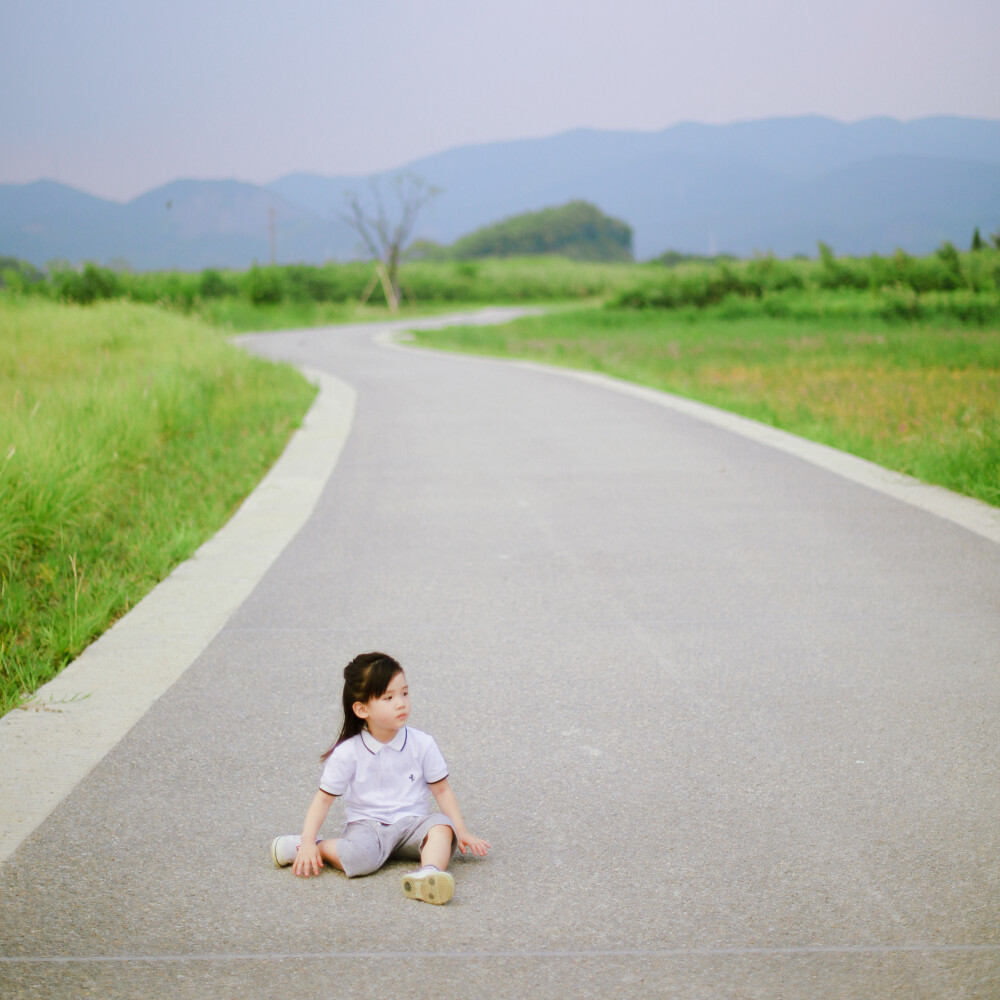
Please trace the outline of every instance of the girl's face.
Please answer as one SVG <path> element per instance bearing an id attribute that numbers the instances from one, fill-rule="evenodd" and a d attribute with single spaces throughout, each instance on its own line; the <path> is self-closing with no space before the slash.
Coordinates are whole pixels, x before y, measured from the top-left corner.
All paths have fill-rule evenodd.
<path id="1" fill-rule="evenodd" d="M 394 675 L 383 695 L 365 702 L 356 702 L 353 707 L 356 715 L 366 721 L 368 730 L 379 742 L 388 743 L 393 739 L 398 731 L 406 725 L 411 709 L 408 687 L 404 673 L 400 671 Z"/>

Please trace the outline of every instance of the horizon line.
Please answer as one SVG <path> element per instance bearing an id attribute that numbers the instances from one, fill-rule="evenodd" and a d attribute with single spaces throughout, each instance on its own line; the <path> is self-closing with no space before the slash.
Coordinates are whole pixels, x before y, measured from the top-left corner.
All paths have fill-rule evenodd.
<path id="1" fill-rule="evenodd" d="M 906 125 L 938 119 L 947 119 L 1000 124 L 1000 117 L 944 112 L 908 117 L 901 117 L 888 114 L 875 114 L 848 120 L 817 112 L 796 114 L 774 115 L 717 122 L 683 119 L 663 127 L 646 129 L 587 126 L 575 126 L 542 135 L 461 143 L 418 156 L 395 166 L 382 168 L 363 173 L 339 173 L 325 174 L 306 169 L 291 169 L 263 182 L 234 175 L 181 175 L 153 185 L 130 197 L 120 198 L 101 195 L 68 181 L 47 175 L 37 176 L 28 180 L 0 180 L 0 187 L 27 187 L 37 184 L 46 183 L 62 187 L 98 200 L 123 206 L 175 184 L 188 183 L 234 183 L 266 190 L 272 185 L 291 177 L 314 177 L 325 181 L 344 180 L 363 182 L 405 172 L 415 165 L 465 149 L 482 149 L 487 147 L 542 142 L 582 133 L 654 136 L 682 128 L 724 129 L 775 122 L 815 120 L 851 127 L 881 121 Z"/>

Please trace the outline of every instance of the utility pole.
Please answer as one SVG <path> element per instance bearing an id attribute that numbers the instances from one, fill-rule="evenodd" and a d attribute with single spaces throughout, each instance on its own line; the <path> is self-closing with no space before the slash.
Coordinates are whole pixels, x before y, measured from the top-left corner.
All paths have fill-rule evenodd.
<path id="1" fill-rule="evenodd" d="M 268 210 L 269 248 L 270 265 L 276 264 L 276 237 L 275 210 L 274 206 L 270 206 Z"/>

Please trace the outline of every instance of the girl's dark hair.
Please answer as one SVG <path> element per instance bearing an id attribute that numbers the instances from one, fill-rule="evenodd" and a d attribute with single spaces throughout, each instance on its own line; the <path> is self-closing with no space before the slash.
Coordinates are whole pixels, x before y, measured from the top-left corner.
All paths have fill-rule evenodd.
<path id="1" fill-rule="evenodd" d="M 372 699 L 381 697 L 386 691 L 396 674 L 402 672 L 402 667 L 395 659 L 381 652 L 372 652 L 357 656 L 344 668 L 344 685 L 342 698 L 344 719 L 340 734 L 331 747 L 321 756 L 321 760 L 326 760 L 340 744 L 359 734 L 365 726 L 365 722 L 354 713 L 353 706 L 356 702 L 366 703 Z"/>

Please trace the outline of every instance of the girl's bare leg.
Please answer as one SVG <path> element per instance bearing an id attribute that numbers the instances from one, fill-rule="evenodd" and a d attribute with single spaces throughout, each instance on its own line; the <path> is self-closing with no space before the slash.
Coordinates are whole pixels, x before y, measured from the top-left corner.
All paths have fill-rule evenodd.
<path id="1" fill-rule="evenodd" d="M 322 840 L 317 845 L 324 862 L 341 871 L 344 871 L 337 849 L 340 840 Z"/>
<path id="2" fill-rule="evenodd" d="M 451 859 L 453 831 L 450 826 L 443 824 L 432 827 L 428 832 L 421 849 L 420 862 L 422 866 L 432 865 L 442 871 L 446 870 Z"/>

